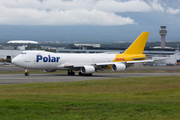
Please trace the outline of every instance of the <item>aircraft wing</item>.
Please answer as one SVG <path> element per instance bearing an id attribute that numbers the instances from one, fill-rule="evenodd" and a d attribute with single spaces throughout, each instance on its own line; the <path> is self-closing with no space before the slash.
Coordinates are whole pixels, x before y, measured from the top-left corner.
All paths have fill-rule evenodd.
<path id="1" fill-rule="evenodd" d="M 130 61 L 116 62 L 111 62 L 103 63 L 99 63 L 95 64 L 98 66 L 103 65 L 111 65 L 117 63 L 124 63 L 129 64 L 138 63 L 149 62 L 153 62 L 153 60 L 141 60 L 139 61 Z"/>
<path id="2" fill-rule="evenodd" d="M 140 61 L 129 61 L 125 62 L 128 64 L 129 63 L 138 63 L 149 62 L 153 62 L 155 60 L 142 60 Z"/>
<path id="3" fill-rule="evenodd" d="M 152 62 L 155 60 L 143 60 L 137 61 L 138 60 L 134 61 L 130 61 L 116 62 L 111 62 L 99 63 L 85 64 L 66 64 L 58 66 L 58 67 L 62 66 L 60 67 L 70 68 L 77 67 L 75 68 L 82 67 L 87 65 L 96 66 L 101 66 L 112 65 L 117 63 L 118 64 L 124 63 L 125 64 L 130 64 L 139 63 L 148 62 Z"/>

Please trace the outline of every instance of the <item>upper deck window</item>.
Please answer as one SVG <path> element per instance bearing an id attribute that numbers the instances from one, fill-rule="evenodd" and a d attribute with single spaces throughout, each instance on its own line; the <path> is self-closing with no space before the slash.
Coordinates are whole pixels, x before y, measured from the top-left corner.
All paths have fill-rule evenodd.
<path id="1" fill-rule="evenodd" d="M 26 52 L 22 52 L 21 54 L 26 54 Z"/>

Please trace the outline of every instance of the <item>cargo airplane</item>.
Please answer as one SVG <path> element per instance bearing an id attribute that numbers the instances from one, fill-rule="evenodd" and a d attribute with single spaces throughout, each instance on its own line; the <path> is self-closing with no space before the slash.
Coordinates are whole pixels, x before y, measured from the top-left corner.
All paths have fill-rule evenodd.
<path id="1" fill-rule="evenodd" d="M 145 60 L 147 55 L 143 54 L 143 53 L 146 42 L 148 38 L 149 32 L 142 32 L 140 36 L 134 41 L 124 53 L 120 54 L 84 54 L 58 53 L 54 53 L 43 51 L 24 51 L 19 55 L 12 59 L 12 63 L 16 65 L 25 69 L 25 74 L 27 77 L 30 73 L 26 70 L 28 69 L 32 69 L 43 70 L 47 72 L 54 72 L 57 70 L 66 70 L 68 71 L 68 75 L 75 75 L 75 71 L 80 71 L 78 75 L 92 75 L 95 71 L 100 70 L 111 69 L 114 71 L 123 71 L 128 67 L 135 63 L 142 62 L 151 62 L 154 60 Z"/>

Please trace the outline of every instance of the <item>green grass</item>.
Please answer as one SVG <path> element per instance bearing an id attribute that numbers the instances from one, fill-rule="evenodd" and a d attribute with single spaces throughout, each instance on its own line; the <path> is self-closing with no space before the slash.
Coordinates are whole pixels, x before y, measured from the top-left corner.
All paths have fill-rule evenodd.
<path id="1" fill-rule="evenodd" d="M 122 78 L 113 79 L 105 80 L 93 80 L 87 81 L 69 82 L 47 83 L 14 84 L 10 85 L 0 85 L 0 119 L 7 120 L 18 120 L 22 119 L 33 120 L 39 119 L 52 120 L 73 120 L 85 120 L 130 120 L 153 120 L 159 120 L 180 119 L 180 76 L 166 76 L 164 77 L 156 77 Z"/>

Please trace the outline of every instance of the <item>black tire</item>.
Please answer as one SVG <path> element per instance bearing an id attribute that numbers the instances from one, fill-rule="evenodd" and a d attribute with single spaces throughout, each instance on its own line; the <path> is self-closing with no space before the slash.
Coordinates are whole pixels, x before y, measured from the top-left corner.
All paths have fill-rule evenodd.
<path id="1" fill-rule="evenodd" d="M 70 72 L 68 72 L 68 75 L 70 75 Z"/>
<path id="2" fill-rule="evenodd" d="M 68 70 L 68 75 L 75 75 L 75 72 L 71 71 L 70 73 Z"/>
<path id="3" fill-rule="evenodd" d="M 82 72 L 79 72 L 79 76 L 83 76 Z"/>
<path id="4" fill-rule="evenodd" d="M 92 74 L 85 74 L 85 76 L 92 76 Z"/>
<path id="5" fill-rule="evenodd" d="M 25 72 L 25 76 L 29 76 L 29 72 Z"/>
<path id="6" fill-rule="evenodd" d="M 92 76 L 92 74 L 84 74 L 81 72 L 79 72 L 79 76 Z"/>

